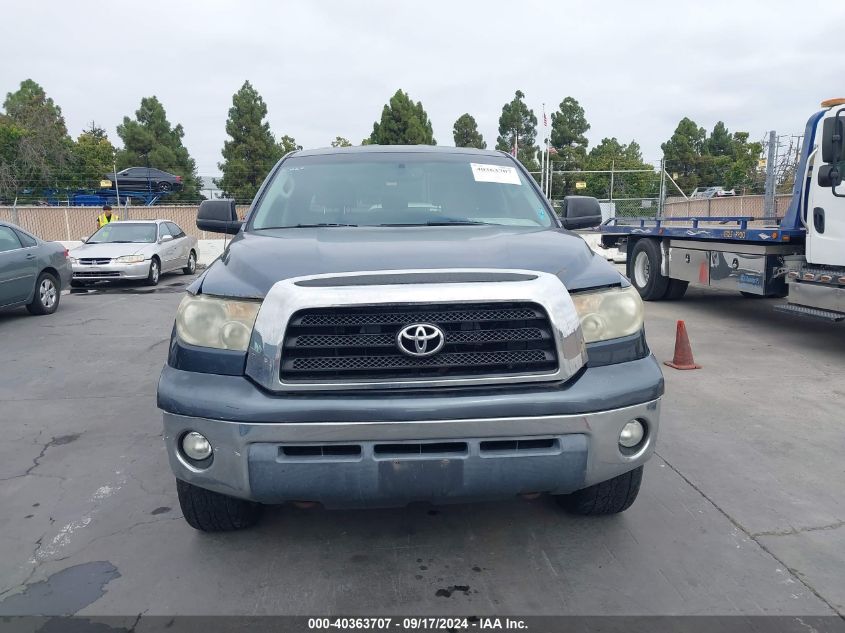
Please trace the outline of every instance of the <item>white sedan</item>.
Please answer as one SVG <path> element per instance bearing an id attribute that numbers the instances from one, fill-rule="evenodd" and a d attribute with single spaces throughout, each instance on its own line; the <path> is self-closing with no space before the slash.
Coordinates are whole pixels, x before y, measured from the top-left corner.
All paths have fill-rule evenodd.
<path id="1" fill-rule="evenodd" d="M 196 238 L 186 235 L 182 229 L 170 220 L 116 221 L 105 225 L 71 252 L 72 277 L 71 286 L 81 287 L 90 282 L 106 280 L 144 280 L 149 285 L 157 285 L 163 273 L 180 270 L 187 275 L 195 272 L 199 252 Z"/>

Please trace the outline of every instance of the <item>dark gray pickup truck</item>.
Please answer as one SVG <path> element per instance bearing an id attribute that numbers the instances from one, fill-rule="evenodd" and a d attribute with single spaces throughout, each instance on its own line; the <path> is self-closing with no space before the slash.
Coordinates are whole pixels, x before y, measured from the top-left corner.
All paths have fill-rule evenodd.
<path id="1" fill-rule="evenodd" d="M 190 287 L 177 312 L 168 359 L 159 382 L 158 405 L 163 411 L 164 435 L 185 518 L 194 528 L 209 531 L 243 528 L 257 521 L 261 504 L 316 501 L 328 507 L 399 506 L 415 501 L 446 503 L 544 493 L 555 495 L 564 507 L 581 514 L 609 514 L 626 510 L 637 497 L 644 463 L 654 451 L 664 378 L 645 341 L 641 299 L 626 279 L 570 230 L 599 223 L 599 204 L 592 198 L 568 197 L 560 221 L 526 170 L 507 153 L 457 148 L 366 146 L 290 153 L 277 164 L 262 185 L 244 222 L 238 220 L 232 201 L 206 201 L 200 207 L 197 224 L 203 230 L 236 235 L 225 251 Z"/>

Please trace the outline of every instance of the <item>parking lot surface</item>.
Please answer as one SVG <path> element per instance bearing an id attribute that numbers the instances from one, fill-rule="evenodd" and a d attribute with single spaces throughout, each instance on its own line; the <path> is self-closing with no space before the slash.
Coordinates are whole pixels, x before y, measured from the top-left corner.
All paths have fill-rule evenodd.
<path id="1" fill-rule="evenodd" d="M 195 532 L 182 520 L 161 436 L 160 415 L 155 405 L 156 380 L 165 360 L 173 316 L 189 276 L 166 276 L 158 289 L 128 286 L 65 295 L 56 315 L 35 318 L 22 311 L 0 314 L 0 603 L 0 613 L 76 613 L 84 615 L 229 614 L 703 614 L 828 615 L 845 612 L 845 462 L 842 458 L 845 392 L 845 328 L 774 313 L 771 300 L 753 300 L 726 293 L 691 290 L 684 301 L 646 304 L 648 341 L 660 360 L 672 358 L 676 319 L 685 319 L 700 370 L 683 372 L 666 368 L 666 389 L 657 454 L 647 467 L 639 500 L 625 514 L 606 518 L 567 516 L 548 498 L 441 507 L 414 505 L 404 509 L 347 511 L 270 507 L 257 529 L 212 535 Z"/>

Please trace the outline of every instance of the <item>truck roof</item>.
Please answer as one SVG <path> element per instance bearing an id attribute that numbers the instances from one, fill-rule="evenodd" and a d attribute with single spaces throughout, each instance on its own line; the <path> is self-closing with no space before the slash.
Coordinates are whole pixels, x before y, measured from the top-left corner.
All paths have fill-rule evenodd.
<path id="1" fill-rule="evenodd" d="M 421 153 L 444 154 L 471 155 L 495 157 L 510 156 L 506 152 L 495 150 L 486 150 L 474 148 L 422 145 L 361 145 L 361 146 L 321 148 L 295 151 L 290 155 L 309 156 L 339 154 L 395 153 Z"/>

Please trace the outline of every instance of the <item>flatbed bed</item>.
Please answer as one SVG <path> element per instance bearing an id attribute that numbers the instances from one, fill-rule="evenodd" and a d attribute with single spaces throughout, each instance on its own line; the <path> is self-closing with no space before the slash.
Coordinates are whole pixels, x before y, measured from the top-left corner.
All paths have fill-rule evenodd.
<path id="1" fill-rule="evenodd" d="M 665 237 L 676 239 L 689 239 L 707 241 L 726 241 L 746 243 L 803 243 L 806 233 L 803 228 L 782 228 L 780 218 L 758 218 L 751 216 L 725 216 L 719 217 L 610 218 L 600 228 L 603 236 Z M 610 237 L 605 243 L 615 238 Z"/>

